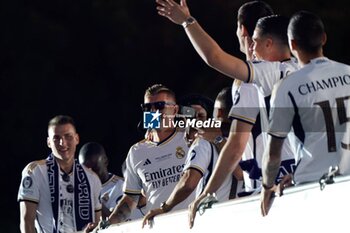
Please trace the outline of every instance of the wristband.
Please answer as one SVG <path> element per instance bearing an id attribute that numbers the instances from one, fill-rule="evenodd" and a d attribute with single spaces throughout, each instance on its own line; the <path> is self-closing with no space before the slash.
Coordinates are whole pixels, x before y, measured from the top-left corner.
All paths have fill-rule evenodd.
<path id="1" fill-rule="evenodd" d="M 224 140 L 224 137 L 220 136 L 218 136 L 214 139 L 213 143 L 216 145 L 217 145 L 221 144 Z"/>
<path id="2" fill-rule="evenodd" d="M 171 207 L 170 206 L 165 203 L 167 202 L 162 202 L 160 206 L 160 209 L 165 213 L 169 212 L 171 209 Z"/>
<path id="3" fill-rule="evenodd" d="M 195 23 L 196 21 L 196 19 L 191 16 L 187 18 L 181 25 L 185 28 L 186 28 L 190 25 Z"/>

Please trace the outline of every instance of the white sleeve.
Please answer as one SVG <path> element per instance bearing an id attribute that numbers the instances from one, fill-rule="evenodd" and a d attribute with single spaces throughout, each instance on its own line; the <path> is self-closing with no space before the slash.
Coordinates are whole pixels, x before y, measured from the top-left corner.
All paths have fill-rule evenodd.
<path id="1" fill-rule="evenodd" d="M 256 87 L 252 84 L 242 84 L 239 89 L 236 89 L 233 98 L 233 105 L 230 111 L 229 116 L 230 117 L 251 124 L 255 124 L 257 116 L 259 113 L 259 102 L 258 91 Z"/>
<path id="2" fill-rule="evenodd" d="M 93 201 L 95 205 L 94 206 L 95 211 L 101 210 L 102 208 L 102 204 L 100 199 L 102 186 L 101 182 L 98 176 L 96 174 L 93 178 L 93 183 L 94 187 L 93 192 Z"/>
<path id="3" fill-rule="evenodd" d="M 294 101 L 292 94 L 288 90 L 283 84 L 285 80 L 281 80 L 276 86 L 275 84 L 272 94 L 270 103 L 271 107 L 270 111 L 269 134 L 276 137 L 282 138 L 286 138 L 288 133 L 290 132 L 294 117 L 295 111 L 294 106 L 292 102 Z"/>
<path id="4" fill-rule="evenodd" d="M 203 139 L 199 138 L 192 144 L 188 152 L 186 162 L 184 169 L 185 170 L 189 169 L 190 168 L 194 169 L 200 172 L 203 176 L 208 169 L 211 160 L 212 152 L 211 146 L 209 142 Z"/>
<path id="5" fill-rule="evenodd" d="M 142 181 L 137 172 L 135 168 L 135 165 L 133 161 L 134 156 L 132 150 L 133 150 L 133 146 L 129 151 L 128 155 L 126 159 L 126 163 L 125 180 L 123 188 L 124 193 L 129 194 L 141 194 L 142 186 Z"/>
<path id="6" fill-rule="evenodd" d="M 281 62 L 256 61 L 247 61 L 250 76 L 249 74 L 248 82 L 256 84 L 263 95 L 265 97 L 271 95 L 271 91 L 274 84 L 278 82 L 280 79 L 284 77 L 284 74 L 282 70 L 281 72 Z"/>
<path id="7" fill-rule="evenodd" d="M 39 203 L 40 195 L 40 191 L 39 186 L 40 179 L 38 179 L 38 175 L 40 175 L 39 169 L 37 167 L 32 170 L 34 171 L 29 172 L 30 163 L 23 169 L 22 173 L 22 177 L 21 182 L 19 189 L 18 196 L 18 201 L 20 201 L 24 200 Z"/>

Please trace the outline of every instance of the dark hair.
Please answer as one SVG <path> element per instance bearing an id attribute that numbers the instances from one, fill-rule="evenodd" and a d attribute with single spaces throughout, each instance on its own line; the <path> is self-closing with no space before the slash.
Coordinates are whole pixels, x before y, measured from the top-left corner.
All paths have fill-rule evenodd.
<path id="1" fill-rule="evenodd" d="M 256 25 L 256 28 L 259 28 L 260 35 L 262 36 L 266 35 L 270 35 L 276 39 L 277 39 L 284 45 L 288 46 L 288 38 L 287 33 L 289 21 L 289 18 L 279 15 L 270 15 L 272 16 L 267 16 L 259 19 Z"/>
<path id="2" fill-rule="evenodd" d="M 145 92 L 145 96 L 153 96 L 163 92 L 172 97 L 176 100 L 176 97 L 174 92 L 165 86 L 161 84 L 155 84 L 147 88 Z"/>
<path id="3" fill-rule="evenodd" d="M 323 38 L 325 31 L 323 23 L 321 19 L 316 15 L 310 12 L 305 11 L 301 11 L 294 14 L 291 18 L 288 28 L 288 36 L 295 40 L 299 48 L 303 51 L 310 53 L 315 53 L 322 48 Z"/>
<path id="4" fill-rule="evenodd" d="M 257 21 L 262 17 L 263 17 L 274 14 L 272 9 L 268 4 L 263 1 L 252 1 L 244 4 L 239 8 L 238 13 L 237 20 L 240 24 L 244 25 L 247 30 L 250 37 L 252 37 Z"/>
<path id="5" fill-rule="evenodd" d="M 217 96 L 216 99 L 222 103 L 223 105 L 224 110 L 225 108 L 225 114 L 226 112 L 227 116 L 233 104 L 232 97 L 232 87 L 226 87 L 222 89 Z"/>
<path id="6" fill-rule="evenodd" d="M 84 144 L 80 150 L 79 152 L 79 156 L 81 156 L 86 160 L 84 161 L 91 160 L 94 156 L 99 155 L 106 156 L 106 153 L 104 147 L 100 144 L 96 142 L 89 142 L 85 144 Z"/>
<path id="7" fill-rule="evenodd" d="M 198 94 L 190 94 L 185 96 L 179 100 L 179 104 L 183 106 L 198 105 L 202 106 L 206 111 L 208 117 L 212 117 L 213 113 L 214 105 L 214 101 L 208 97 Z"/>
<path id="8" fill-rule="evenodd" d="M 74 128 L 76 128 L 75 122 L 74 121 L 72 117 L 65 115 L 59 115 L 57 116 L 56 116 L 50 120 L 48 124 L 48 128 L 53 127 L 51 126 L 56 126 L 60 125 L 69 124 L 73 125 Z"/>

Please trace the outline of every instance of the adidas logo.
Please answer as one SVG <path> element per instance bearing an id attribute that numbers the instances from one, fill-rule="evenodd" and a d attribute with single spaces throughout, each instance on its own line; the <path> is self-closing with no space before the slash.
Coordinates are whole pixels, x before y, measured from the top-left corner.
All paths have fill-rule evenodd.
<path id="1" fill-rule="evenodd" d="M 148 159 L 147 158 L 143 165 L 144 166 L 151 164 L 151 161 Z"/>

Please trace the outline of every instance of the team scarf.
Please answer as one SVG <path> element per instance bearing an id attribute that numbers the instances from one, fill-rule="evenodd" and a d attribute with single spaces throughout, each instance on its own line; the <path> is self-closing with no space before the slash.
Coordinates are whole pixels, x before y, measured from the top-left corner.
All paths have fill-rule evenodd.
<path id="1" fill-rule="evenodd" d="M 74 209 L 73 216 L 75 220 L 76 230 L 78 231 L 83 229 L 88 223 L 93 222 L 93 213 L 92 208 L 90 186 L 87 176 L 83 168 L 79 162 L 75 159 L 73 168 L 74 172 L 74 201 L 73 199 Z M 53 233 L 57 233 L 57 229 L 59 209 L 59 167 L 54 157 L 51 153 L 46 160 L 48 174 L 49 188 L 51 196 L 51 202 L 53 214 Z"/>

